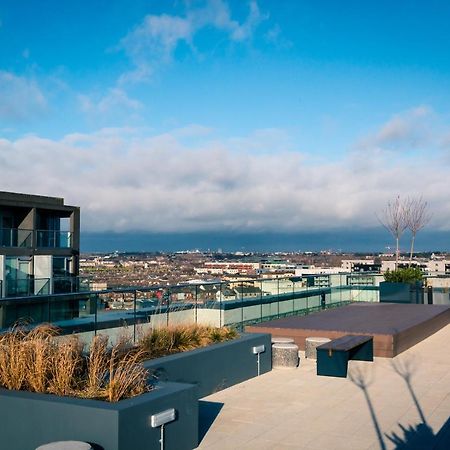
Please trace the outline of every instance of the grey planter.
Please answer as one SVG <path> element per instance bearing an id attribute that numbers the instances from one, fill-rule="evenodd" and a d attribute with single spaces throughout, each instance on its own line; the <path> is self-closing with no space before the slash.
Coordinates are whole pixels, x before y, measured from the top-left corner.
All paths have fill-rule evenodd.
<path id="1" fill-rule="evenodd" d="M 115 403 L 42 394 L 0 389 L 0 432 L 2 443 L 10 450 L 33 450 L 40 445 L 61 440 L 76 440 L 94 444 L 105 450 L 160 450 L 160 429 L 150 427 L 150 416 L 170 408 L 176 408 L 176 420 L 165 425 L 165 449 L 182 450 L 189 450 L 198 446 L 198 404 L 195 386 L 176 383 L 159 383 L 153 391 L 134 398 Z"/>
<path id="2" fill-rule="evenodd" d="M 414 283 L 416 284 L 392 282 L 380 282 L 380 302 L 397 303 L 407 303 L 424 304 L 424 299 L 423 286 L 421 282 Z"/>
<path id="3" fill-rule="evenodd" d="M 271 346 L 271 334 L 258 334 L 248 333 L 235 340 L 217 344 L 211 346 L 148 361 L 144 363 L 145 367 L 155 373 L 156 377 L 160 380 L 196 384 L 198 391 L 199 399 L 233 385 L 254 377 L 258 375 L 257 356 L 251 352 L 255 346 L 265 345 L 265 352 L 260 354 L 260 374 L 270 371 L 272 367 Z"/>
<path id="4" fill-rule="evenodd" d="M 41 445 L 55 441 L 74 440 L 95 444 L 99 450 L 160 450 L 160 429 L 150 427 L 150 419 L 152 415 L 171 408 L 176 409 L 176 420 L 165 426 L 165 450 L 189 450 L 198 447 L 198 398 L 202 397 L 258 375 L 257 357 L 252 348 L 265 345 L 265 352 L 259 355 L 261 374 L 271 370 L 271 334 L 245 334 L 235 340 L 146 362 L 143 364 L 158 375 L 156 389 L 140 396 L 115 403 L 26 392 L 0 389 L 0 434 L 2 442 L 7 444 L 8 450 L 32 450 Z"/>

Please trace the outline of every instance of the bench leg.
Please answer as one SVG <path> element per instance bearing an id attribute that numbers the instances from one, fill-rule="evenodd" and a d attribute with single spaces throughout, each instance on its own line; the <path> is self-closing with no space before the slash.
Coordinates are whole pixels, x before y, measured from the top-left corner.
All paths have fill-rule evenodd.
<path id="1" fill-rule="evenodd" d="M 347 373 L 349 354 L 345 351 L 332 351 L 330 355 L 329 350 L 322 350 L 318 348 L 317 351 L 317 375 L 325 376 L 342 377 L 346 378 Z"/>

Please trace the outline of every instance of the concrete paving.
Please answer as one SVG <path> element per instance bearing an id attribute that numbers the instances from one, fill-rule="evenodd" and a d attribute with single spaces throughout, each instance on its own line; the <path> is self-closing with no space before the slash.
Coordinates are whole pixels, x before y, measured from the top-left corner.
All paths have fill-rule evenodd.
<path id="1" fill-rule="evenodd" d="M 302 351 L 300 367 L 293 369 L 279 369 L 202 399 L 200 410 L 204 435 L 198 449 L 203 450 L 239 449 L 244 450 L 295 449 L 320 450 L 370 450 L 411 449 L 415 450 L 450 449 L 450 324 L 430 337 L 394 358 L 377 358 L 372 362 L 349 361 L 349 374 L 348 379 L 316 376 L 316 361 L 304 359 Z"/>

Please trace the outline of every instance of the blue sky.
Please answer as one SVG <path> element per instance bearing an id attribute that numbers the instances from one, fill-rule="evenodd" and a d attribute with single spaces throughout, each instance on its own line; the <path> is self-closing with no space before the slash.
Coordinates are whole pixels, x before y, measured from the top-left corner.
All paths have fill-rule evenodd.
<path id="1" fill-rule="evenodd" d="M 298 231 L 374 226 L 374 213 L 396 196 L 424 195 L 433 211 L 432 229 L 450 230 L 450 202 L 447 198 L 450 157 L 450 28 L 450 4 L 445 1 L 224 1 L 81 1 L 76 2 L 4 0 L 0 2 L 0 161 L 2 168 L 1 189 L 64 196 L 68 202 L 82 206 L 84 230 L 93 231 L 195 232 L 217 230 L 247 232 Z"/>

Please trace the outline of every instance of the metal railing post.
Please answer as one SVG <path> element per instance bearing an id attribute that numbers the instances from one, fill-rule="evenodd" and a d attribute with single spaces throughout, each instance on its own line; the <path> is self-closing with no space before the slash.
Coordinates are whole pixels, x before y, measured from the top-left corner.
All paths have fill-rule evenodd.
<path id="1" fill-rule="evenodd" d="M 240 283 L 241 291 L 241 325 L 240 327 L 242 332 L 244 328 L 243 321 L 244 323 L 244 314 L 243 307 L 244 309 L 243 302 L 243 282 Z"/>
<path id="2" fill-rule="evenodd" d="M 168 328 L 169 324 L 169 318 L 170 300 L 170 288 L 168 288 L 168 293 L 166 309 L 166 325 Z"/>
<path id="3" fill-rule="evenodd" d="M 136 320 L 137 298 L 137 292 L 135 289 L 134 294 L 133 311 L 134 315 L 133 326 L 133 342 L 135 345 L 136 341 Z"/>
<path id="4" fill-rule="evenodd" d="M 94 316 L 94 336 L 97 336 L 97 326 L 98 316 L 97 318 L 98 312 L 98 303 L 99 295 L 97 294 L 94 295 L 95 299 Z"/>
<path id="5" fill-rule="evenodd" d="M 198 316 L 197 310 L 198 304 L 198 285 L 195 285 L 195 310 L 194 315 L 195 319 L 195 323 L 197 326 Z"/>
<path id="6" fill-rule="evenodd" d="M 223 297 L 223 293 L 222 286 L 223 288 L 223 283 L 220 283 L 220 296 L 219 298 L 220 302 L 219 307 L 220 305 L 220 326 L 225 326 L 225 312 L 223 309 L 223 300 L 222 295 Z"/>
<path id="7" fill-rule="evenodd" d="M 261 279 L 260 284 L 260 320 L 262 323 L 263 313 L 263 283 Z"/>
<path id="8" fill-rule="evenodd" d="M 279 278 L 277 278 L 277 318 L 281 317 L 280 316 L 280 293 Z"/>

